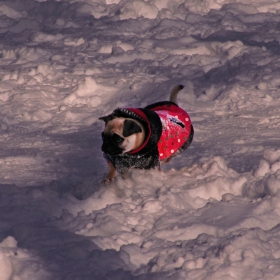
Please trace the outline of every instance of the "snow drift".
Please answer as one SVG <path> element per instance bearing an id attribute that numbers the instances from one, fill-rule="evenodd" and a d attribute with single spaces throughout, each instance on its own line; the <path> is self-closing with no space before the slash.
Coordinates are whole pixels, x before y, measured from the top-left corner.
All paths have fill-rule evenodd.
<path id="1" fill-rule="evenodd" d="M 1 145 L 0 196 L 0 279 L 9 279 L 192 279 L 279 279 L 280 237 L 280 214 L 279 85 L 279 2 L 275 1 L 255 0 L 218 1 L 206 0 L 197 2 L 185 0 L 148 1 L 88 0 L 42 1 L 29 0 L 23 1 L 1 1 L 0 6 L 0 141 Z M 103 125 L 97 118 L 113 111 L 117 107 L 141 107 L 168 98 L 169 92 L 177 83 L 186 85 L 179 96 L 179 105 L 190 113 L 195 131 L 194 140 L 189 149 L 158 171 L 131 170 L 126 181 L 119 177 L 109 186 L 100 185 L 107 168 L 100 150 Z"/>

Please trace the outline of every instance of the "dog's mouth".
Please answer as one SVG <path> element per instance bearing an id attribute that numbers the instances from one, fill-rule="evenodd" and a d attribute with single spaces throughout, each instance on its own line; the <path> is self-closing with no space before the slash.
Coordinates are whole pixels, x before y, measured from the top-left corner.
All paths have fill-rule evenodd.
<path id="1" fill-rule="evenodd" d="M 102 151 L 111 155 L 119 155 L 123 153 L 124 149 L 119 146 L 120 145 L 121 145 L 124 140 L 125 139 L 116 133 L 111 134 L 107 134 L 103 132 L 102 132 L 101 136 L 102 136 L 103 143 L 101 149 Z"/>

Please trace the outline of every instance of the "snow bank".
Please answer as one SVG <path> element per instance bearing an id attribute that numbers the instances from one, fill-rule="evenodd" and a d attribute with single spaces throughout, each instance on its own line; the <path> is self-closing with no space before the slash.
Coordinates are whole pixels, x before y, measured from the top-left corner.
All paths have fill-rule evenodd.
<path id="1" fill-rule="evenodd" d="M 0 274 L 1 280 L 18 279 L 38 279 L 38 277 L 42 279 L 48 279 L 49 275 L 46 270 L 43 269 L 39 261 L 34 261 L 34 257 L 31 253 L 26 250 L 17 247 L 17 242 L 14 237 L 8 235 L 0 244 Z M 33 268 L 30 268 L 28 263 L 33 262 Z"/>
<path id="2" fill-rule="evenodd" d="M 70 205 L 66 206 L 72 214 L 71 227 L 76 234 L 88 236 L 103 250 L 114 249 L 129 255 L 129 260 L 123 259 L 128 266 L 132 266 L 136 274 L 141 274 L 148 268 L 153 272 L 180 269 L 175 275 L 180 278 L 197 279 L 191 272 L 195 270 L 201 275 L 206 275 L 211 271 L 211 279 L 221 279 L 229 272 L 242 278 L 244 274 L 244 269 L 233 270 L 226 268 L 216 271 L 212 266 L 216 263 L 226 263 L 227 261 L 244 266 L 250 271 L 251 264 L 255 262 L 260 263 L 262 258 L 266 258 L 268 250 L 272 250 L 276 255 L 278 248 L 266 247 L 267 239 L 275 238 L 275 229 L 280 221 L 279 209 L 280 197 L 279 187 L 280 179 L 275 163 L 278 163 L 278 157 L 271 166 L 266 160 L 261 160 L 257 169 L 252 172 L 240 174 L 227 167 L 225 161 L 218 156 L 199 164 L 178 171 L 172 170 L 163 173 L 158 171 L 133 171 L 126 180 L 119 178 L 109 187 L 103 187 L 91 197 L 79 203 L 76 202 L 74 208 Z M 204 242 L 213 244 L 213 249 L 202 250 Z M 276 259 L 272 257 L 265 260 L 272 265 Z M 260 244 L 256 247 L 251 239 Z M 271 151 L 265 151 L 266 156 Z M 275 150 L 274 155 L 279 152 Z"/>
<path id="3" fill-rule="evenodd" d="M 0 146 L 0 239 L 0 279 L 159 279 L 277 279 L 279 274 L 280 240 L 279 232 L 280 206 L 279 93 L 279 1 L 222 0 L 218 1 L 162 0 L 104 0 L 39 1 L 29 0 L 0 3 Z M 177 98 L 179 103 L 190 114 L 195 130 L 194 141 L 188 149 L 159 170 L 132 170 L 124 181 L 119 175 L 110 186 L 100 185 L 107 168 L 100 149 L 103 124 L 98 118 L 108 114 L 118 107 L 143 107 L 151 103 L 166 100 L 172 87 L 177 84 L 186 85 Z"/>
<path id="4" fill-rule="evenodd" d="M 221 10 L 228 11 L 236 13 L 246 14 L 269 13 L 278 13 L 279 9 L 278 2 L 275 0 L 268 3 L 264 0 L 260 1 L 246 1 L 242 0 L 233 2 L 229 0 L 220 1 L 208 0 L 199 1 L 199 4 L 189 0 L 181 1 L 176 1 L 176 2 L 168 0 L 164 1 L 152 0 L 154 1 L 145 1 L 136 0 L 128 2 L 121 6 L 120 13 L 120 19 L 123 20 L 127 19 L 132 18 L 144 17 L 150 19 L 154 19 L 158 16 L 162 17 L 178 17 L 184 19 L 187 12 L 204 15 L 208 13 L 212 10 Z"/>
<path id="5" fill-rule="evenodd" d="M 144 16 L 146 18 L 150 19 L 154 19 L 157 17 L 158 11 L 157 7 L 154 5 L 148 2 L 140 1 L 136 0 L 131 2 L 126 2 L 124 6 L 120 9 L 120 19 L 123 20 L 131 18 L 133 19 Z"/>

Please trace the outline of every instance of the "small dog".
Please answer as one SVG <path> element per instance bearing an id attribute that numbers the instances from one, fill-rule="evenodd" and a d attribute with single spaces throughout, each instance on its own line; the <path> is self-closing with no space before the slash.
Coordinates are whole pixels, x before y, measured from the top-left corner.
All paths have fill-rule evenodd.
<path id="1" fill-rule="evenodd" d="M 194 132 L 192 124 L 189 115 L 177 105 L 177 93 L 185 87 L 179 84 L 172 89 L 169 100 L 155 103 L 143 108 L 119 108 L 115 110 L 110 115 L 99 118 L 105 122 L 105 128 L 102 134 L 103 143 L 101 148 L 108 165 L 108 173 L 103 183 L 108 184 L 113 180 L 117 173 L 126 174 L 130 168 L 150 169 L 157 167 L 159 168 L 161 163 L 165 163 L 179 153 L 188 148 L 192 141 Z"/>

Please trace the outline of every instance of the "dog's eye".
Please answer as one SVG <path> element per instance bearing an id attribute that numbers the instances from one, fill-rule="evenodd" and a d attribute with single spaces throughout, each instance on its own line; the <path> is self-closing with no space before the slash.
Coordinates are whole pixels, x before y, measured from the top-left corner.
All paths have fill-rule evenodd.
<path id="1" fill-rule="evenodd" d="M 118 144 L 124 141 L 124 139 L 117 134 L 115 132 L 112 136 L 112 140 L 116 143 Z"/>

